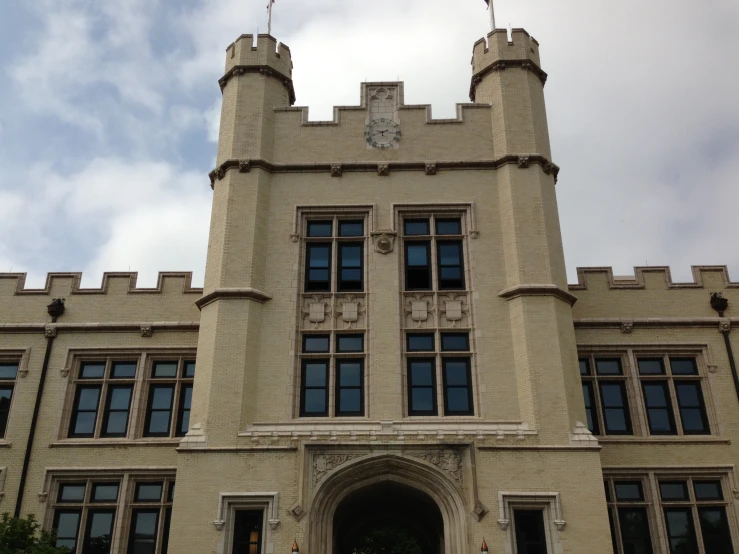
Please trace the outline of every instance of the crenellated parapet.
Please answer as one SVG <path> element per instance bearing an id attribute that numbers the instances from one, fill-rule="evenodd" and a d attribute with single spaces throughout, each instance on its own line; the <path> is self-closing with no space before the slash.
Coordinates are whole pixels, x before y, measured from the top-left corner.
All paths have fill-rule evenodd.
<path id="1" fill-rule="evenodd" d="M 27 295 L 43 295 L 50 296 L 63 291 L 72 295 L 102 295 L 121 292 L 128 294 L 162 294 L 166 293 L 189 294 L 196 296 L 202 295 L 203 289 L 192 287 L 192 272 L 159 272 L 156 287 L 150 288 L 137 288 L 138 273 L 134 272 L 107 272 L 103 274 L 102 282 L 100 288 L 85 288 L 81 287 L 82 273 L 76 272 L 69 273 L 48 273 L 46 279 L 44 287 L 39 289 L 25 288 L 27 273 L 0 273 L 0 297 Z"/>
<path id="2" fill-rule="evenodd" d="M 634 270 L 634 275 L 624 276 L 614 276 L 612 267 L 577 267 L 578 283 L 569 285 L 569 290 L 574 291 L 596 288 L 602 288 L 627 290 L 632 289 L 651 289 L 656 290 L 679 289 L 713 289 L 719 285 L 723 288 L 739 288 L 739 282 L 731 281 L 727 266 L 692 266 L 693 282 L 677 282 L 673 280 L 669 266 L 636 266 Z"/>

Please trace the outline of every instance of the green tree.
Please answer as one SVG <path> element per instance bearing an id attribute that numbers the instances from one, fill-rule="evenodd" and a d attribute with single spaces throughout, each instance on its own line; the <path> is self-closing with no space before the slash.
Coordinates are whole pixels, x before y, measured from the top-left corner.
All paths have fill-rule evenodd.
<path id="1" fill-rule="evenodd" d="M 374 530 L 363 537 L 360 541 L 356 554 L 422 554 L 422 550 L 416 539 L 407 533 L 401 530 L 390 527 L 385 527 Z"/>
<path id="2" fill-rule="evenodd" d="M 53 535 L 41 529 L 40 525 L 35 519 L 33 515 L 28 515 L 25 519 L 11 517 L 7 512 L 0 517 L 0 554 L 65 554 L 71 552 L 65 547 L 59 548 L 55 547 L 55 539 Z"/>

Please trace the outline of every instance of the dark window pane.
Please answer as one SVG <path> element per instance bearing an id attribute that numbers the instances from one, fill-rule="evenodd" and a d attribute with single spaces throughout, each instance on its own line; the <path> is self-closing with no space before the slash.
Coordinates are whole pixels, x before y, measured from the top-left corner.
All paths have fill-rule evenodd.
<path id="1" fill-rule="evenodd" d="M 112 540 L 111 542 L 115 510 L 90 510 L 88 513 L 87 527 L 83 547 L 83 554 L 110 554 Z"/>
<path id="2" fill-rule="evenodd" d="M 157 529 L 159 514 L 159 510 L 139 510 L 133 510 L 132 517 L 131 534 L 128 554 L 155 554 L 156 548 Z"/>
<path id="3" fill-rule="evenodd" d="M 547 542 L 544 525 L 543 511 L 539 510 L 514 510 L 514 519 L 515 531 L 518 554 L 547 554 Z"/>
<path id="4" fill-rule="evenodd" d="M 406 286 L 406 290 L 426 290 L 431 288 L 431 271 L 429 255 L 430 249 L 430 243 L 426 242 L 414 242 L 405 244 Z"/>
<path id="5" fill-rule="evenodd" d="M 71 436 L 93 436 L 95 429 L 97 418 L 97 412 L 101 388 L 102 387 L 78 387 L 76 395 L 73 410 L 70 432 Z"/>
<path id="6" fill-rule="evenodd" d="M 439 276 L 439 289 L 464 289 L 462 250 L 462 243 L 458 241 L 452 242 L 443 242 L 439 241 L 437 244 L 438 252 Z"/>
<path id="7" fill-rule="evenodd" d="M 706 554 L 733 554 L 732 541 L 726 511 L 724 507 L 706 507 L 704 508 L 699 508 L 699 517 L 705 550 Z"/>
<path id="8" fill-rule="evenodd" d="M 112 368 L 112 373 L 111 378 L 135 378 L 137 366 L 136 362 L 114 362 Z"/>
<path id="9" fill-rule="evenodd" d="M 305 360 L 303 364 L 302 374 L 301 415 L 323 416 L 327 415 L 328 360 Z"/>
<path id="10" fill-rule="evenodd" d="M 11 380 L 16 378 L 17 373 L 18 369 L 18 364 L 6 364 L 2 363 L 4 364 L 0 364 L 0 379 L 8 380 L 9 379 Z"/>
<path id="11" fill-rule="evenodd" d="M 184 363 L 184 377 L 189 378 L 195 377 L 194 376 L 195 372 L 196 362 L 194 361 L 187 361 L 185 362 Z"/>
<path id="12" fill-rule="evenodd" d="M 58 500 L 60 502 L 83 502 L 85 493 L 86 485 L 84 484 L 62 484 L 59 489 Z"/>
<path id="13" fill-rule="evenodd" d="M 638 365 L 639 373 L 643 375 L 661 375 L 665 374 L 664 362 L 662 358 L 639 358 L 638 361 Z"/>
<path id="14" fill-rule="evenodd" d="M 137 502 L 157 502 L 161 500 L 163 488 L 163 482 L 140 482 L 136 484 L 134 500 Z"/>
<path id="15" fill-rule="evenodd" d="M 125 436 L 127 429 L 130 403 L 132 392 L 132 386 L 114 386 L 109 388 L 103 432 L 104 436 Z"/>
<path id="16" fill-rule="evenodd" d="M 412 397 L 411 410 L 414 412 L 434 412 L 434 391 L 430 388 L 412 388 Z"/>
<path id="17" fill-rule="evenodd" d="M 359 361 L 355 362 L 346 361 L 338 362 L 339 382 L 339 387 L 357 387 L 361 386 L 362 370 L 362 365 Z"/>
<path id="18" fill-rule="evenodd" d="M 665 501 L 686 501 L 689 499 L 687 485 L 685 481 L 660 481 L 659 485 L 661 498 Z"/>
<path id="19" fill-rule="evenodd" d="M 310 414 L 322 414 L 326 412 L 326 393 L 325 389 L 307 389 L 305 392 L 305 413 Z"/>
<path id="20" fill-rule="evenodd" d="M 181 395 L 177 431 L 177 436 L 182 436 L 186 435 L 189 429 L 189 424 L 191 408 L 193 387 L 191 385 L 187 386 L 183 386 L 181 390 Z"/>
<path id="21" fill-rule="evenodd" d="M 611 493 L 610 488 L 609 481 L 604 481 L 604 487 L 606 500 L 607 502 L 611 502 Z"/>
<path id="22" fill-rule="evenodd" d="M 469 359 L 447 359 L 443 359 L 445 411 L 445 415 L 472 415 L 470 373 L 470 364 Z"/>
<path id="23" fill-rule="evenodd" d="M 433 362 L 428 360 L 417 360 L 413 359 L 409 361 L 412 386 L 431 386 L 433 383 Z"/>
<path id="24" fill-rule="evenodd" d="M 12 397 L 14 386 L 0 386 L 0 438 L 5 436 Z"/>
<path id="25" fill-rule="evenodd" d="M 362 236 L 364 234 L 363 229 L 363 220 L 354 220 L 346 221 L 339 221 L 339 236 L 344 237 Z"/>
<path id="26" fill-rule="evenodd" d="M 445 372 L 446 382 L 448 386 L 468 386 L 468 374 L 467 376 L 468 363 L 464 361 L 449 361 L 445 360 L 444 367 L 445 365 Z"/>
<path id="27" fill-rule="evenodd" d="M 595 360 L 596 367 L 596 371 L 598 375 L 621 375 L 623 374 L 621 362 L 620 358 L 599 358 Z"/>
<path id="28" fill-rule="evenodd" d="M 363 287 L 362 280 L 362 245 L 356 244 L 339 244 L 339 267 L 340 269 L 338 283 L 338 291 L 361 291 Z"/>
<path id="29" fill-rule="evenodd" d="M 456 387 L 454 388 L 448 388 L 446 392 L 446 414 L 468 414 L 470 410 L 469 397 L 468 389 Z"/>
<path id="30" fill-rule="evenodd" d="M 237 511 L 236 514 L 234 528 L 234 545 L 233 554 L 261 554 L 263 512 L 259 511 Z"/>
<path id="31" fill-rule="evenodd" d="M 426 351 L 434 351 L 434 334 L 407 334 L 407 351 L 411 352 Z"/>
<path id="32" fill-rule="evenodd" d="M 591 373 L 589 359 L 585 358 L 580 358 L 579 360 L 579 364 L 580 374 L 583 375 L 590 375 Z"/>
<path id="33" fill-rule="evenodd" d="M 303 352 L 308 353 L 322 353 L 329 352 L 329 348 L 330 340 L 329 335 L 303 335 Z"/>
<path id="34" fill-rule="evenodd" d="M 698 549 L 693 522 L 692 514 L 689 508 L 672 508 L 664 510 L 670 549 L 670 554 L 698 554 Z"/>
<path id="35" fill-rule="evenodd" d="M 593 395 L 593 383 L 587 382 L 582 384 L 583 395 L 584 399 L 587 420 L 588 428 L 592 433 L 598 435 L 600 433 Z"/>
<path id="36" fill-rule="evenodd" d="M 339 393 L 339 406 L 338 410 L 340 415 L 344 414 L 357 413 L 361 411 L 361 389 L 341 389 Z"/>
<path id="37" fill-rule="evenodd" d="M 306 276 L 305 291 L 329 291 L 331 286 L 330 281 L 331 249 L 331 244 L 308 244 L 306 247 Z"/>
<path id="38" fill-rule="evenodd" d="M 720 481 L 694 481 L 694 487 L 696 499 L 700 501 L 713 500 L 723 500 L 723 495 Z"/>
<path id="39" fill-rule="evenodd" d="M 404 235 L 429 235 L 429 219 L 417 219 L 415 220 L 405 220 L 404 225 Z"/>
<path id="40" fill-rule="evenodd" d="M 650 382 L 644 382 L 642 385 L 650 432 L 652 434 L 676 434 L 676 430 L 672 411 L 672 407 L 669 395 L 667 382 L 661 381 L 654 381 Z"/>
<path id="41" fill-rule="evenodd" d="M 169 436 L 174 389 L 174 385 L 161 385 L 159 386 L 152 386 L 150 390 L 149 401 L 147 416 L 148 421 L 145 435 L 150 436 Z"/>
<path id="42" fill-rule="evenodd" d="M 308 230 L 307 235 L 309 237 L 332 237 L 332 221 L 309 221 L 307 225 Z"/>
<path id="43" fill-rule="evenodd" d="M 163 531 L 162 532 L 162 543 L 161 554 L 168 554 L 168 543 L 169 539 L 171 518 L 172 508 L 166 508 L 165 510 Z"/>
<path id="44" fill-rule="evenodd" d="M 644 499 L 642 487 L 641 483 L 637 481 L 633 482 L 616 482 L 615 487 L 616 499 L 619 501 L 643 501 Z"/>
<path id="45" fill-rule="evenodd" d="M 77 510 L 73 511 L 67 510 L 56 510 L 52 527 L 56 532 L 57 538 L 55 545 L 58 547 L 66 547 L 73 551 L 76 547 L 81 513 Z"/>
<path id="46" fill-rule="evenodd" d="M 613 554 L 619 554 L 619 550 L 617 544 L 615 524 L 614 515 L 614 510 L 609 507 L 608 510 L 609 522 L 612 542 Z"/>
<path id="47" fill-rule="evenodd" d="M 337 335 L 337 352 L 363 352 L 363 335 L 359 334 L 353 335 Z"/>
<path id="48" fill-rule="evenodd" d="M 305 362 L 305 376 L 304 381 L 306 386 L 311 387 L 322 387 L 326 386 L 327 366 L 327 362 Z"/>
<path id="49" fill-rule="evenodd" d="M 114 502 L 118 499 L 119 483 L 95 483 L 92 487 L 91 501 L 96 502 Z"/>
<path id="50" fill-rule="evenodd" d="M 408 391 L 409 415 L 436 415 L 436 396 L 435 371 L 435 361 L 427 359 L 408 359 Z"/>
<path id="51" fill-rule="evenodd" d="M 176 482 L 170 482 L 169 485 L 167 497 L 167 501 L 171 503 L 172 502 L 173 502 Z"/>
<path id="52" fill-rule="evenodd" d="M 80 373 L 80 379 L 100 379 L 104 378 L 105 370 L 105 362 L 89 362 L 81 364 Z"/>
<path id="53" fill-rule="evenodd" d="M 440 235 L 461 235 L 461 219 L 436 219 L 436 233 Z"/>
<path id="54" fill-rule="evenodd" d="M 155 362 L 153 368 L 152 376 L 155 378 L 176 378 L 177 374 L 178 362 L 174 361 L 170 362 Z"/>
<path id="55" fill-rule="evenodd" d="M 690 381 L 686 382 L 676 382 L 675 387 L 684 434 L 709 434 L 709 427 L 702 396 L 701 386 L 699 382 Z"/>
<path id="56" fill-rule="evenodd" d="M 696 361 L 694 358 L 676 358 L 670 357 L 670 364 L 673 375 L 697 375 L 698 371 Z"/>
<path id="57" fill-rule="evenodd" d="M 172 402 L 172 395 L 174 390 L 174 386 L 158 386 L 156 387 L 152 387 L 153 392 L 152 401 L 152 409 L 170 409 Z"/>
<path id="58" fill-rule="evenodd" d="M 646 508 L 621 508 L 618 510 L 619 516 L 621 536 L 625 554 L 653 554 L 652 545 Z"/>
<path id="59" fill-rule="evenodd" d="M 467 333 L 442 333 L 441 335 L 442 351 L 469 351 L 469 337 Z"/>
<path id="60" fill-rule="evenodd" d="M 407 245 L 407 264 L 411 267 L 423 267 L 428 265 L 428 252 L 427 243 L 412 243 Z"/>
<path id="61" fill-rule="evenodd" d="M 601 401 L 603 409 L 604 422 L 606 433 L 613 434 L 631 434 L 631 424 L 628 409 L 628 404 L 623 383 L 615 383 L 601 382 L 600 387 Z"/>

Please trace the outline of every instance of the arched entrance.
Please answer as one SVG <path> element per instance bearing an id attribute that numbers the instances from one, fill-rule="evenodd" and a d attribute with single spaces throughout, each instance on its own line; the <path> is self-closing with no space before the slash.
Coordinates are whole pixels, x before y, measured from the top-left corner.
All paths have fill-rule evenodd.
<path id="1" fill-rule="evenodd" d="M 379 529 L 387 529 L 397 537 L 402 535 L 422 544 L 422 554 L 470 554 L 467 536 L 467 515 L 459 486 L 436 467 L 415 457 L 387 454 L 365 458 L 338 470 L 323 481 L 313 496 L 309 512 L 309 554 L 352 554 L 357 540 Z M 395 525 L 385 525 L 392 518 Z M 382 517 L 386 512 L 391 518 Z"/>
<path id="2" fill-rule="evenodd" d="M 342 500 L 335 512 L 333 525 L 334 535 L 334 554 L 443 554 L 444 530 L 443 518 L 440 510 L 432 498 L 417 489 L 401 483 L 390 481 L 386 481 L 373 484 L 354 492 Z"/>

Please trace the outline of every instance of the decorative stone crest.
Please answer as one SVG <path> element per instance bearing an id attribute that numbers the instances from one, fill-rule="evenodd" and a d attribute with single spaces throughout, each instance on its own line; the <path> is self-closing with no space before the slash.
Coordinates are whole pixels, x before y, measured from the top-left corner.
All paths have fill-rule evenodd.
<path id="1" fill-rule="evenodd" d="M 290 237 L 291 242 L 296 243 L 299 241 L 299 235 L 291 232 Z"/>
<path id="2" fill-rule="evenodd" d="M 153 326 L 150 324 L 143 324 L 145 325 L 141 325 L 140 329 L 141 337 L 148 338 L 152 337 L 153 335 Z"/>
<path id="3" fill-rule="evenodd" d="M 39 503 L 44 503 L 46 502 L 48 497 L 48 493 L 46 492 L 42 492 L 37 494 Z"/>
<path id="4" fill-rule="evenodd" d="M 239 172 L 242 173 L 246 173 L 250 172 L 251 169 L 251 165 L 249 160 L 243 160 L 239 162 Z"/>
<path id="5" fill-rule="evenodd" d="M 45 329 L 45 337 L 48 338 L 55 338 L 57 335 L 57 328 L 54 326 L 46 326 Z"/>
<path id="6" fill-rule="evenodd" d="M 313 484 L 315 485 L 321 482 L 326 476 L 330 472 L 345 464 L 351 460 L 362 456 L 358 453 L 353 453 L 349 454 L 316 454 L 313 459 Z"/>
<path id="7" fill-rule="evenodd" d="M 425 174 L 428 175 L 436 175 L 437 173 L 437 164 L 435 163 L 426 163 L 425 166 Z"/>
<path id="8" fill-rule="evenodd" d="M 435 466 L 448 475 L 461 487 L 463 483 L 462 460 L 462 456 L 459 451 L 447 450 L 438 450 L 430 452 L 426 451 L 409 453 L 412 456 L 421 459 Z"/>
<path id="9" fill-rule="evenodd" d="M 372 234 L 374 241 L 376 251 L 382 254 L 387 254 L 393 251 L 394 247 L 394 242 L 396 233 L 392 231 L 380 231 Z"/>
<path id="10" fill-rule="evenodd" d="M 343 169 L 341 164 L 331 164 L 330 169 L 331 177 L 341 177 L 343 172 Z"/>
<path id="11" fill-rule="evenodd" d="M 518 167 L 521 168 L 528 168 L 530 164 L 530 157 L 527 155 L 523 155 L 518 157 Z"/>
<path id="12" fill-rule="evenodd" d="M 411 316 L 413 320 L 417 322 L 426 321 L 428 318 L 428 301 L 415 300 L 411 302 Z"/>
<path id="13" fill-rule="evenodd" d="M 622 333 L 627 334 L 632 334 L 634 325 L 633 321 L 622 321 L 621 324 L 620 328 Z"/>
<path id="14" fill-rule="evenodd" d="M 389 176 L 389 164 L 378 164 L 377 169 L 378 176 Z"/>
<path id="15" fill-rule="evenodd" d="M 717 373 L 718 369 L 718 365 L 716 364 L 707 364 L 708 371 L 711 373 Z"/>

